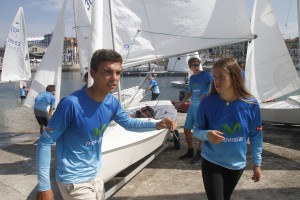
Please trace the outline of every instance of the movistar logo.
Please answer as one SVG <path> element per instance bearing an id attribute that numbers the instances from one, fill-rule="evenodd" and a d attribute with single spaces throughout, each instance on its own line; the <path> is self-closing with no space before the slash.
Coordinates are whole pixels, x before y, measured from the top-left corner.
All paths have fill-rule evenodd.
<path id="1" fill-rule="evenodd" d="M 231 127 L 230 127 L 226 124 L 222 126 L 222 132 L 226 132 L 230 135 L 232 135 L 237 129 L 239 133 L 240 131 L 241 133 L 241 125 L 239 123 L 235 123 L 232 129 Z"/>
<path id="2" fill-rule="evenodd" d="M 101 128 L 102 129 L 96 128 L 94 129 L 92 133 L 94 133 L 92 134 L 98 137 L 99 137 L 101 133 L 103 133 L 107 126 L 105 125 L 107 124 L 103 124 Z"/>
<path id="3" fill-rule="evenodd" d="M 193 90 L 194 88 L 198 88 L 199 87 L 199 83 L 196 83 L 192 85 Z"/>

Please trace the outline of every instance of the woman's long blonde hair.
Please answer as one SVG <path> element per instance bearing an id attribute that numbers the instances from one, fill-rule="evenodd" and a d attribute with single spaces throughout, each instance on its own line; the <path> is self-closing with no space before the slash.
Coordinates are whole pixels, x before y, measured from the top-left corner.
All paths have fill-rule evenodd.
<path id="1" fill-rule="evenodd" d="M 244 83 L 245 83 L 241 68 L 238 63 L 234 58 L 223 58 L 219 60 L 213 65 L 213 68 L 223 68 L 228 71 L 232 80 L 234 91 L 237 97 L 238 98 L 242 100 L 253 97 L 247 90 Z M 212 84 L 210 94 L 214 94 L 218 92 L 217 91 L 214 84 Z"/>

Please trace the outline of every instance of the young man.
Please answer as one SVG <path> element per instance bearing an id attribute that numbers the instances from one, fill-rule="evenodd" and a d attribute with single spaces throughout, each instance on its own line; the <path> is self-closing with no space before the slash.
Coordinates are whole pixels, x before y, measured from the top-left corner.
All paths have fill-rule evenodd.
<path id="1" fill-rule="evenodd" d="M 151 90 L 152 92 L 151 101 L 156 100 L 160 93 L 160 91 L 157 83 L 155 79 L 150 75 L 147 77 L 150 82 L 149 87 L 144 91 L 146 92 Z"/>
<path id="2" fill-rule="evenodd" d="M 49 120 L 52 116 L 54 110 L 55 102 L 55 96 L 54 98 L 55 92 L 55 85 L 48 85 L 46 88 L 46 92 L 43 92 L 39 93 L 35 99 L 34 112 L 36 118 L 40 126 L 40 132 L 42 135 L 42 133 L 47 125 Z M 49 111 L 48 109 L 49 106 Z"/>
<path id="3" fill-rule="evenodd" d="M 188 147 L 188 152 L 178 158 L 183 159 L 192 158 L 191 163 L 198 163 L 201 159 L 201 140 L 199 143 L 195 157 L 194 158 L 194 153 L 192 141 L 192 133 L 191 131 L 193 128 L 195 120 L 196 122 L 197 110 L 201 100 L 209 93 L 210 86 L 213 81 L 212 75 L 204 71 L 200 71 L 200 60 L 195 57 L 191 57 L 188 62 L 189 68 L 193 71 L 193 75 L 190 78 L 189 86 L 188 87 L 188 91 L 183 99 L 178 103 L 174 106 L 177 108 L 183 103 L 185 103 L 191 96 L 191 104 L 189 107 L 184 127 L 184 131 L 186 140 Z"/>
<path id="4" fill-rule="evenodd" d="M 57 165 L 56 178 L 60 191 L 64 199 L 80 200 L 78 199 L 100 200 L 104 199 L 104 185 L 102 181 L 95 178 L 101 166 L 102 155 L 101 151 L 103 132 L 102 127 L 106 127 L 113 120 L 124 127 L 133 127 L 140 128 L 147 127 L 161 129 L 166 128 L 175 129 L 177 125 L 176 122 L 169 119 L 164 119 L 156 123 L 152 121 L 143 121 L 133 118 L 129 118 L 127 113 L 122 108 L 118 101 L 112 94 L 120 79 L 122 60 L 121 55 L 112 50 L 101 49 L 95 52 L 92 57 L 90 73 L 95 82 L 91 87 L 85 88 L 85 87 L 62 99 L 48 125 L 40 138 L 37 149 L 37 164 L 38 186 L 37 200 L 53 200 L 53 193 L 51 189 L 49 173 L 50 169 L 51 153 L 51 145 L 56 142 Z M 95 145 L 85 145 L 92 142 Z M 98 134 L 94 134 L 95 130 Z"/>

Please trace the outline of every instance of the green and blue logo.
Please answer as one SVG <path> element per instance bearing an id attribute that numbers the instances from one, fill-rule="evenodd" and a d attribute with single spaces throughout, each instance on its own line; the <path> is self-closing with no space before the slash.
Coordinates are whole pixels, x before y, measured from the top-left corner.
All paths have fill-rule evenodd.
<path id="1" fill-rule="evenodd" d="M 225 132 L 229 134 L 230 135 L 234 134 L 236 131 L 237 129 L 239 133 L 240 131 L 241 133 L 241 125 L 239 123 L 235 123 L 232 129 L 231 127 L 230 127 L 226 124 L 222 126 L 222 132 Z"/>
<path id="2" fill-rule="evenodd" d="M 102 129 L 96 128 L 94 128 L 92 134 L 96 136 L 97 137 L 99 137 L 102 133 L 103 135 L 105 128 L 106 130 L 107 125 L 105 124 L 103 124 L 101 128 Z"/>

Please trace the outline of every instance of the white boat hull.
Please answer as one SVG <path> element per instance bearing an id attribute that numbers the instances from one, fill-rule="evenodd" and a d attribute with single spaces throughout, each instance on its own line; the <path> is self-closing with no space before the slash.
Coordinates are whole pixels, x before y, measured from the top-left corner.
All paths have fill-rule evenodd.
<path id="1" fill-rule="evenodd" d="M 135 87 L 128 88 L 121 91 L 122 100 L 122 104 L 124 107 L 128 107 L 132 105 L 135 105 L 142 100 L 145 95 L 145 89 L 138 88 L 138 86 L 133 86 Z M 117 98 L 118 98 L 118 93 L 116 92 L 112 94 Z"/>
<path id="2" fill-rule="evenodd" d="M 261 103 L 260 106 L 262 118 L 262 121 L 268 123 L 290 124 L 300 124 L 300 96 L 292 96 L 287 99 L 288 100 L 282 101 L 265 103 Z"/>
<path id="3" fill-rule="evenodd" d="M 110 124 L 110 125 L 105 132 L 103 140 L 102 149 L 102 165 L 101 170 L 99 174 L 102 179 L 105 182 L 109 181 L 122 171 L 133 164 L 150 154 L 164 144 L 170 134 L 168 130 L 166 129 L 159 130 L 146 128 L 142 129 L 125 129 L 119 125 L 114 122 Z M 156 116 L 160 118 L 167 117 L 174 119 L 177 117 L 177 112 L 174 107 L 170 101 L 160 101 L 155 111 L 157 112 Z M 152 106 L 156 105 L 157 101 L 141 102 L 136 106 L 129 109 L 129 114 L 133 114 L 142 107 L 147 105 Z M 155 120 L 153 119 L 142 119 L 145 120 Z"/>
<path id="4" fill-rule="evenodd" d="M 172 81 L 171 84 L 173 87 L 180 88 L 188 88 L 188 84 L 184 81 Z"/>

